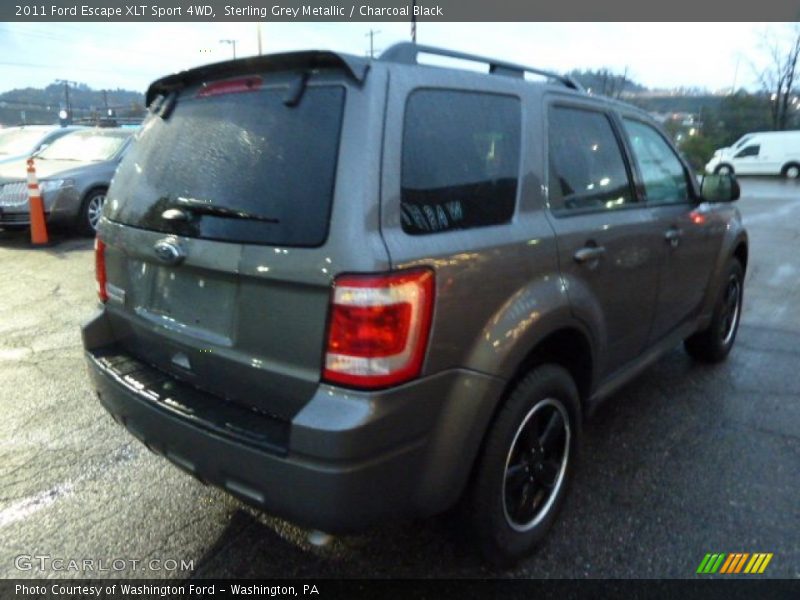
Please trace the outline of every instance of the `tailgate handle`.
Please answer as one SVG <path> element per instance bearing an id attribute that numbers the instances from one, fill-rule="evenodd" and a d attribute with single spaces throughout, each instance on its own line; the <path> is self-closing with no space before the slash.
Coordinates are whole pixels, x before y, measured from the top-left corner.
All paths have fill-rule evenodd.
<path id="1" fill-rule="evenodd" d="M 189 216 L 185 211 L 175 208 L 171 208 L 164 211 L 161 215 L 162 219 L 170 221 L 189 221 Z"/>

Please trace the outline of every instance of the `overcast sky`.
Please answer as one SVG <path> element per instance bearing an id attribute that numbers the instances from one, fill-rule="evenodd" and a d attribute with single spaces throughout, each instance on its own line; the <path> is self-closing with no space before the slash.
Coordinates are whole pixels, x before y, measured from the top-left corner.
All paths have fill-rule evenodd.
<path id="1" fill-rule="evenodd" d="M 649 87 L 664 88 L 693 85 L 711 90 L 756 85 L 755 69 L 768 64 L 761 43 L 764 32 L 782 33 L 789 26 L 752 23 L 429 23 L 418 23 L 418 42 L 483 54 L 562 72 L 577 68 L 609 68 L 621 74 L 627 66 L 630 78 Z M 143 91 L 152 80 L 171 72 L 232 57 L 232 46 L 218 42 L 222 39 L 236 39 L 238 56 L 257 54 L 257 28 L 253 23 L 0 23 L 0 92 L 27 86 L 42 87 L 57 79 L 79 81 L 98 89 L 118 87 Z M 368 30 L 374 29 L 376 51 L 409 38 L 409 23 L 262 23 L 263 53 L 300 49 L 328 49 L 364 55 L 369 47 Z"/>

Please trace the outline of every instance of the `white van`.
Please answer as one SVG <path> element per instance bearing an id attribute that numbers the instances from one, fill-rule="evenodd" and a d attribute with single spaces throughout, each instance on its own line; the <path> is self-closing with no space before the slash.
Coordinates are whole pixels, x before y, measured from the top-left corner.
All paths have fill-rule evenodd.
<path id="1" fill-rule="evenodd" d="M 756 132 L 746 134 L 730 147 L 717 150 L 705 168 L 707 173 L 735 173 L 739 175 L 781 175 L 790 179 L 800 179 L 800 130 L 774 132 Z"/>

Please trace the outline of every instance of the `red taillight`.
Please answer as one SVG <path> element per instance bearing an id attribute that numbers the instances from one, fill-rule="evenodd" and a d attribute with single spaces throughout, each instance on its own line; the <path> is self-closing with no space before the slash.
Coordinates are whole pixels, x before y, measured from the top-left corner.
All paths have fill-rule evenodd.
<path id="1" fill-rule="evenodd" d="M 416 269 L 385 275 L 349 275 L 337 277 L 334 286 L 323 377 L 326 381 L 361 388 L 376 388 L 399 384 L 418 376 L 421 370 L 427 344 L 433 307 L 434 273 L 427 269 Z"/>
<path id="2" fill-rule="evenodd" d="M 106 245 L 99 238 L 95 238 L 95 261 L 97 288 L 98 294 L 100 301 L 104 303 L 108 300 L 105 255 L 105 251 Z"/>

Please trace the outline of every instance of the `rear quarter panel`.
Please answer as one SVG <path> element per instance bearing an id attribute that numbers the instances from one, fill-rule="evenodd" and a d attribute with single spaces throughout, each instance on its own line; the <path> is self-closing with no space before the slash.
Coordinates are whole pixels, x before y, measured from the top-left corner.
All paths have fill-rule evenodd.
<path id="1" fill-rule="evenodd" d="M 392 69 L 387 103 L 381 193 L 381 227 L 394 268 L 429 265 L 436 271 L 436 295 L 433 324 L 424 371 L 428 375 L 448 368 L 463 367 L 505 378 L 511 377 L 534 344 L 555 327 L 570 323 L 571 316 L 564 286 L 558 270 L 558 260 L 553 231 L 543 212 L 544 202 L 542 183 L 543 141 L 540 120 L 530 114 L 540 106 L 541 88 L 517 79 L 430 68 L 398 67 Z M 402 231 L 400 205 L 403 124 L 407 98 L 412 91 L 421 88 L 472 91 L 511 95 L 521 99 L 522 127 L 520 173 L 516 211 L 510 223 L 500 225 L 413 236 Z"/>

